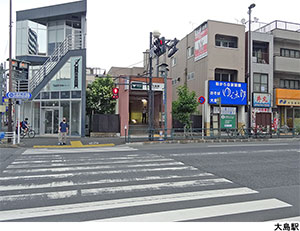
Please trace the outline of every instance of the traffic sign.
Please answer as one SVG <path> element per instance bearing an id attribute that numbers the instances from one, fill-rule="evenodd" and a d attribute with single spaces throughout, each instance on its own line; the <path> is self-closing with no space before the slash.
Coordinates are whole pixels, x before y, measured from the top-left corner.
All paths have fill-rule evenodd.
<path id="1" fill-rule="evenodd" d="M 198 98 L 198 101 L 200 104 L 204 104 L 206 100 L 205 101 L 205 97 L 202 96 Z"/>
<path id="2" fill-rule="evenodd" d="M 6 95 L 7 98 L 16 99 L 30 99 L 32 97 L 31 93 L 27 92 L 8 92 Z"/>

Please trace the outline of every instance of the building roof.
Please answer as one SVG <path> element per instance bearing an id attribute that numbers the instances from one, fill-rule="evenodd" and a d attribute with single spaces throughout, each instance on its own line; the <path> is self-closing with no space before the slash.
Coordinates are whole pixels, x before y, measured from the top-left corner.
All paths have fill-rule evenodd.
<path id="1" fill-rule="evenodd" d="M 48 21 L 59 20 L 67 19 L 74 20 L 81 20 L 81 15 L 86 15 L 87 7 L 87 0 L 81 0 L 83 1 L 79 1 L 68 3 L 50 6 L 31 9 L 21 11 L 17 11 L 17 21 L 29 20 L 45 25 Z"/>

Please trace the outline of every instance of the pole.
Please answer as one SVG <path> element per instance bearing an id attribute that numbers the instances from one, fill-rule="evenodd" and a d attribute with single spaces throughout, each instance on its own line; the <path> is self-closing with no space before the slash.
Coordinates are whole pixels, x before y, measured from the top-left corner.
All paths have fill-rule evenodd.
<path id="1" fill-rule="evenodd" d="M 9 25 L 9 92 L 13 91 L 12 90 L 12 0 L 10 0 L 10 8 Z M 8 110 L 8 132 L 12 132 L 12 99 L 9 99 Z M 9 144 L 11 141 L 11 139 L 8 139 Z"/>
<path id="2" fill-rule="evenodd" d="M 20 114 L 21 116 L 20 110 L 21 112 L 21 107 L 20 103 L 21 105 L 21 101 L 20 99 L 18 106 L 18 116 L 17 123 L 18 121 L 17 125 L 18 133 L 17 139 L 17 143 L 20 144 L 20 123 L 21 119 L 19 118 L 21 118 Z"/>
<path id="3" fill-rule="evenodd" d="M 221 107 L 222 109 L 221 104 L 221 97 L 217 99 L 219 99 L 219 137 L 221 137 Z"/>
<path id="4" fill-rule="evenodd" d="M 0 106 L 4 105 L 3 104 L 3 87 L 4 77 L 3 79 L 4 75 L 4 70 L 2 62 L 0 65 Z M 2 129 L 2 113 L 0 110 L 0 132 Z"/>
<path id="5" fill-rule="evenodd" d="M 149 61 L 149 84 L 148 99 L 149 103 L 148 110 L 148 116 L 149 136 L 149 140 L 152 140 L 153 134 L 152 135 L 153 129 L 153 110 L 152 105 L 153 107 L 152 100 L 153 100 L 152 95 L 152 32 L 150 32 L 150 44 Z"/>
<path id="6" fill-rule="evenodd" d="M 164 73 L 164 131 L 165 129 L 164 138 L 166 141 L 167 137 L 167 131 L 168 127 L 167 120 L 167 69 L 166 67 L 163 73 Z"/>

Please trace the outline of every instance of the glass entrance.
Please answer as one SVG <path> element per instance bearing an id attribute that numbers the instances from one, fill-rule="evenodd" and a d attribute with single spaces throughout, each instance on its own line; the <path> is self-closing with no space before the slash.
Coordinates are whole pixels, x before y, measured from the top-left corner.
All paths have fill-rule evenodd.
<path id="1" fill-rule="evenodd" d="M 57 109 L 44 109 L 44 127 L 44 134 L 58 134 L 59 118 L 59 110 Z"/>

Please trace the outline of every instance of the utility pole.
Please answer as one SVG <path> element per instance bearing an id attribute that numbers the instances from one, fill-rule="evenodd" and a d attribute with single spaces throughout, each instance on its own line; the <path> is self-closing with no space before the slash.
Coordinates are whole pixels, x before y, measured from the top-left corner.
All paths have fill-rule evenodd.
<path id="1" fill-rule="evenodd" d="M 167 84 L 168 66 L 168 65 L 164 63 L 160 65 L 161 69 L 160 71 L 164 80 L 164 91 L 163 95 L 164 95 L 163 99 L 164 109 L 164 138 L 166 141 L 167 137 L 168 126 L 167 119 Z"/>
<path id="2" fill-rule="evenodd" d="M 154 107 L 151 107 L 154 105 L 152 95 L 152 60 L 153 52 L 152 50 L 153 46 L 152 42 L 152 38 L 153 36 L 151 31 L 150 34 L 150 43 L 149 60 L 149 86 L 148 97 L 148 101 L 149 105 L 148 106 L 148 121 L 149 129 L 148 127 L 149 133 L 149 140 L 153 140 L 153 111 Z"/>
<path id="3" fill-rule="evenodd" d="M 10 0 L 10 8 L 9 25 L 9 92 L 12 92 L 12 0 Z M 8 132 L 12 132 L 12 99 L 9 99 L 8 110 Z M 9 144 L 11 141 L 11 139 L 8 139 Z"/>

